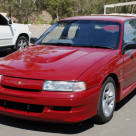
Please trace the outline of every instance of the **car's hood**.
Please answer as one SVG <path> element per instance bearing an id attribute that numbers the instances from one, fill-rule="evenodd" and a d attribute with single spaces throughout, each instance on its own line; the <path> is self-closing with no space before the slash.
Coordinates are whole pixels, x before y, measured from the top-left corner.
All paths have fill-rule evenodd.
<path id="1" fill-rule="evenodd" d="M 114 50 L 106 49 L 83 48 L 77 47 L 66 47 L 60 46 L 39 45 L 35 46 L 31 46 L 27 48 L 20 50 L 9 55 L 2 59 L 1 58 L 0 65 L 0 74 L 5 75 L 16 77 L 29 78 L 35 79 L 56 80 L 75 80 L 84 72 L 89 68 L 97 63 L 102 59 L 107 56 L 111 53 L 115 51 Z"/>

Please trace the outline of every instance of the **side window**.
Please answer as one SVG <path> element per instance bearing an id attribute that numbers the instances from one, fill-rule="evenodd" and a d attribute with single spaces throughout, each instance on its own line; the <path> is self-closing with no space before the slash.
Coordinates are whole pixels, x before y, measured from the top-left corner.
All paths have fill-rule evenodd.
<path id="1" fill-rule="evenodd" d="M 125 22 L 124 27 L 124 44 L 128 43 L 129 42 L 136 42 L 136 20 L 132 20 Z"/>
<path id="2" fill-rule="evenodd" d="M 7 25 L 7 21 L 1 14 L 0 17 L 0 25 Z"/>

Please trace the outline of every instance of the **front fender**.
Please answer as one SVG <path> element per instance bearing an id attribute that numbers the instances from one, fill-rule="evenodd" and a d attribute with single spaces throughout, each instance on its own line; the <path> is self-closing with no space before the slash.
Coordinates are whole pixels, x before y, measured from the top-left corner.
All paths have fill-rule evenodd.
<path id="1" fill-rule="evenodd" d="M 123 73 L 121 76 L 120 71 L 121 70 L 123 70 L 123 60 L 121 52 L 120 53 L 118 49 L 116 53 L 115 51 L 113 55 L 113 53 L 103 59 L 97 63 L 89 69 L 76 80 L 81 81 L 85 81 L 87 86 L 87 89 L 89 89 L 99 85 L 103 85 L 102 84 L 108 75 L 112 73 L 116 74 L 118 78 L 119 79 L 123 78 Z"/>

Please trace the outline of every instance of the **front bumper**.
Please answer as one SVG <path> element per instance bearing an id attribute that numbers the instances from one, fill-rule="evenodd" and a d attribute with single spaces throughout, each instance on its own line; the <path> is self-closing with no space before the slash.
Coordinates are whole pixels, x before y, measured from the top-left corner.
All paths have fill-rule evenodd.
<path id="1" fill-rule="evenodd" d="M 97 108 L 99 97 L 101 86 L 98 86 L 94 88 L 85 91 L 79 92 L 75 92 L 71 93 L 67 92 L 48 92 L 44 91 L 36 92 L 29 92 L 4 88 L 3 86 L 0 86 L 0 100 L 9 101 L 19 103 L 38 105 L 43 105 L 44 107 L 42 112 L 41 113 L 37 113 L 7 108 L 2 106 L 0 106 L 0 114 L 1 114 L 18 118 L 47 122 L 53 122 L 70 123 L 79 122 L 89 118 L 97 114 Z M 58 110 L 51 108 L 54 107 L 70 107 L 70 110 Z"/>

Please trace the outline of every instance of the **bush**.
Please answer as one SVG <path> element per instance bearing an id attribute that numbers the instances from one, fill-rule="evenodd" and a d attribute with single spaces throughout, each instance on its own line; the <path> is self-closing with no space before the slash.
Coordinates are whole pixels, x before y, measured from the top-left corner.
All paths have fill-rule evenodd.
<path id="1" fill-rule="evenodd" d="M 25 19 L 23 23 L 25 24 L 28 24 L 28 21 L 26 20 Z"/>
<path id="2" fill-rule="evenodd" d="M 41 17 L 39 17 L 38 20 L 42 22 L 45 20 Z"/>
<path id="3" fill-rule="evenodd" d="M 52 21 L 49 22 L 50 25 L 53 25 L 54 23 L 53 19 Z"/>

